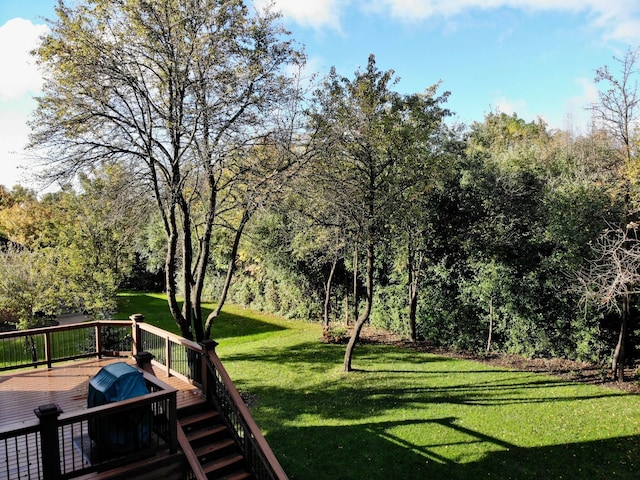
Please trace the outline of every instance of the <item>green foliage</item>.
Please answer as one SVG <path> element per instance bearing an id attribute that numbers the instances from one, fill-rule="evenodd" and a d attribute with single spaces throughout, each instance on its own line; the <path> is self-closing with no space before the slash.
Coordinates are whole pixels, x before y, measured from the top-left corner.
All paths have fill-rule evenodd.
<path id="1" fill-rule="evenodd" d="M 0 251 L 0 309 L 11 313 L 15 318 L 17 328 L 22 329 L 32 328 L 36 325 L 41 314 L 48 315 L 59 313 L 59 303 L 69 298 L 56 288 L 62 286 L 44 251 L 33 252 L 23 248 L 13 248 L 9 247 Z"/>
<path id="2" fill-rule="evenodd" d="M 314 296 L 306 278 L 298 272 L 277 267 L 273 264 L 269 270 L 269 275 L 264 275 L 264 269 L 255 264 L 248 265 L 244 272 L 232 285 L 229 298 L 231 302 L 258 310 L 282 315 L 288 318 L 311 319 L 318 319 L 321 311 L 320 302 L 318 298 Z"/>
<path id="3" fill-rule="evenodd" d="M 108 318 L 114 310 L 117 285 L 115 279 L 106 271 L 102 272 L 87 268 L 79 259 L 83 258 L 72 249 L 60 249 L 50 248 L 34 250 L 8 248 L 0 253 L 0 309 L 12 312 L 18 320 L 18 326 L 23 329 L 30 328 L 40 323 L 43 315 L 50 316 L 69 311 L 84 311 L 98 318 Z"/>
<path id="4" fill-rule="evenodd" d="M 45 194 L 40 198 L 19 189 L 9 194 L 0 210 L 0 227 L 18 247 L 5 253 L 5 263 L 10 260 L 16 264 L 9 277 L 35 298 L 30 299 L 25 295 L 14 295 L 24 306 L 12 305 L 13 311 L 23 311 L 21 317 L 25 326 L 33 325 L 36 320 L 28 318 L 36 312 L 51 314 L 70 311 L 88 313 L 96 318 L 107 318 L 114 311 L 117 289 L 130 271 L 135 257 L 134 246 L 139 224 L 145 217 L 145 206 L 135 203 L 140 201 L 140 196 L 130 190 L 127 172 L 117 167 L 106 165 L 102 168 L 94 170 L 91 175 L 80 175 L 78 191 L 68 186 L 57 192 Z M 7 286 L 6 291 L 17 288 Z"/>
<path id="5" fill-rule="evenodd" d="M 372 326 L 381 328 L 398 333 L 407 334 L 408 330 L 407 319 L 407 303 L 406 298 L 408 294 L 405 285 L 396 284 L 377 288 L 374 294 L 374 299 L 370 322 Z"/>
<path id="6" fill-rule="evenodd" d="M 275 211 L 260 211 L 254 218 L 239 252 L 238 269 L 239 274 L 232 284 L 229 294 L 231 302 L 263 311 L 281 314 L 289 318 L 318 319 L 321 315 L 322 266 L 325 260 L 323 251 L 307 245 L 304 252 L 294 250 L 294 246 L 300 234 L 297 223 L 298 219 L 283 215 Z M 217 284 L 222 286 L 219 278 Z"/>
<path id="7" fill-rule="evenodd" d="M 393 90 L 396 73 L 377 69 L 374 56 L 349 79 L 332 70 L 308 101 L 303 125 L 297 124 L 300 93 L 285 67 L 302 64 L 302 55 L 283 39 L 276 15 L 251 16 L 242 2 L 166 3 L 123 2 L 112 12 L 107 1 L 99 0 L 74 9 L 59 5 L 59 17 L 38 53 L 43 65 L 51 66 L 52 78 L 39 105 L 34 140 L 48 142 L 60 158 L 58 173 L 78 173 L 78 192 L 69 187 L 40 199 L 26 189 L 0 190 L 0 233 L 32 249 L 57 249 L 58 272 L 76 296 L 65 303 L 103 315 L 111 309 L 115 286 L 140 287 L 144 269 L 165 275 L 172 312 L 185 336 L 203 336 L 201 300 L 225 299 L 226 291 L 231 302 L 292 317 L 340 323 L 359 307 L 359 317 L 377 326 L 451 348 L 484 351 L 491 336 L 491 351 L 537 356 L 560 356 L 603 363 L 617 341 L 620 324 L 598 304 L 580 304 L 580 272 L 593 274 L 600 243 L 614 238 L 611 232 L 637 231 L 638 163 L 634 134 L 615 118 L 581 137 L 549 129 L 543 121 L 528 122 L 514 114 L 493 113 L 467 127 L 446 125 L 448 92 L 438 95 L 439 83 L 420 94 L 403 95 Z M 630 84 L 617 84 L 615 76 L 605 67 L 596 76 L 614 89 L 602 92 L 600 113 L 633 106 L 614 102 Z M 227 19 L 230 36 L 201 38 L 199 29 L 213 19 Z M 631 297 L 627 350 L 636 356 L 638 300 Z M 274 107 L 294 129 L 283 135 L 264 114 Z M 157 65 L 149 66 L 143 52 L 163 40 L 173 53 L 156 48 Z M 636 51 L 630 51 L 621 64 L 625 78 L 635 74 Z M 181 74 L 132 77 L 140 65 Z M 613 277 L 612 269 L 600 274 L 602 292 L 608 292 Z M 154 126 L 141 141 L 133 124 Z M 211 59 L 209 40 L 227 55 Z M 168 121 L 176 111 L 188 111 L 183 123 Z M 150 192 L 155 193 L 156 216 L 149 216 Z M 609 295 L 605 303 L 615 311 L 619 297 Z M 181 303 L 196 321 L 187 326 Z M 130 179 L 156 179 L 127 188 Z M 629 252 L 630 239 L 612 253 Z M 169 138 L 177 140 L 171 149 L 161 148 Z M 211 100 L 221 102 L 226 108 L 209 108 Z M 236 104 L 224 92 L 239 92 Z M 94 35 L 108 27 L 111 35 Z M 158 116 L 146 123 L 150 110 Z M 131 82 L 120 89 L 123 76 Z M 147 22 L 159 10 L 158 21 Z M 180 99 L 166 92 L 182 92 Z"/>

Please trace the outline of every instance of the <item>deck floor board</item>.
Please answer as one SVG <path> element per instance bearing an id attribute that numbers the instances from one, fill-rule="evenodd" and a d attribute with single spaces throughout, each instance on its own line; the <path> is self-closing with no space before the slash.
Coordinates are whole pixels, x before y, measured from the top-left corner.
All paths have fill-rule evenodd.
<path id="1" fill-rule="evenodd" d="M 134 358 L 103 358 L 68 362 L 49 369 L 42 367 L 22 370 L 18 372 L 3 372 L 0 376 L 0 431 L 10 424 L 21 423 L 29 423 L 35 419 L 34 409 L 40 406 L 55 403 L 66 413 L 87 408 L 87 401 L 89 380 L 103 367 L 111 363 L 122 361 L 135 365 Z M 154 367 L 154 372 L 159 379 L 177 389 L 177 407 L 181 408 L 202 401 L 201 391 L 194 386 L 176 377 L 169 377 L 160 369 Z"/>

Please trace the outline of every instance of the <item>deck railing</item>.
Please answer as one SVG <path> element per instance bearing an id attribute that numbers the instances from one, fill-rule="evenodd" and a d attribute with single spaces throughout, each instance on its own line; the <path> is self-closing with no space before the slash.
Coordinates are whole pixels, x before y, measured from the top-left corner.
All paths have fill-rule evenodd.
<path id="1" fill-rule="evenodd" d="M 130 399 L 89 408 L 85 410 L 63 413 L 57 419 L 57 430 L 60 473 L 60 478 L 71 478 L 87 472 L 106 468 L 110 465 L 121 463 L 125 458 L 138 458 L 168 449 L 171 454 L 177 452 L 177 413 L 176 390 L 160 381 L 152 375 L 144 372 L 146 384 L 151 393 Z M 122 449 L 122 444 L 131 442 L 131 450 Z M 48 449 L 55 449 L 55 445 L 48 445 Z M 113 446 L 110 440 L 115 440 Z"/>
<path id="2" fill-rule="evenodd" d="M 50 368 L 53 364 L 79 358 L 139 355 L 147 352 L 153 355 L 153 364 L 165 370 L 168 376 L 177 376 L 199 387 L 216 406 L 234 435 L 251 469 L 258 480 L 286 480 L 287 476 L 264 438 L 214 350 L 215 342 L 199 344 L 143 322 L 144 317 L 135 314 L 130 321 L 96 321 L 64 326 L 0 333 L 0 371 L 20 369 L 45 365 Z M 136 398 L 76 412 L 50 412 L 56 434 L 47 426 L 47 415 L 33 424 L 0 431 L 0 442 L 4 442 L 7 455 L 4 475 L 0 465 L 0 478 L 72 478 L 91 468 L 102 461 L 86 435 L 89 422 L 98 417 L 112 415 L 142 408 L 151 408 L 155 419 L 156 438 L 162 440 L 162 447 L 174 451 L 177 444 L 176 391 L 145 372 L 145 377 L 151 393 Z M 40 453 L 46 450 L 57 454 L 53 460 Z M 58 469 L 59 464 L 59 475 L 55 477 L 47 473 L 51 468 Z M 53 449 L 50 444 L 55 436 L 59 449 Z M 18 471 L 27 473 L 13 476 Z"/>
<path id="3" fill-rule="evenodd" d="M 0 478 L 5 479 L 40 479 L 44 477 L 43 472 L 41 452 L 41 445 L 40 426 L 38 421 L 34 418 L 32 422 L 25 422 L 0 430 L 0 450 L 4 450 L 5 454 L 4 458 L 0 458 Z"/>
<path id="4" fill-rule="evenodd" d="M 202 378 L 202 357 L 203 347 L 199 344 L 146 323 L 142 323 L 133 315 L 134 347 L 135 353 L 146 352 L 153 354 L 152 363 L 164 370 L 168 376 L 176 376 L 203 389 Z"/>
<path id="5" fill-rule="evenodd" d="M 242 451 L 246 461 L 258 480 L 284 480 L 288 478 L 248 410 L 247 406 L 229 376 L 214 350 L 210 348 L 205 356 L 206 376 L 205 383 L 209 386 L 211 396 L 217 408 L 229 427 Z"/>
<path id="6" fill-rule="evenodd" d="M 96 321 L 63 326 L 49 327 L 0 333 L 0 371 L 45 365 L 50 368 L 53 364 L 75 359 L 106 356 L 131 355 L 133 348 L 131 321 L 115 321 Z"/>

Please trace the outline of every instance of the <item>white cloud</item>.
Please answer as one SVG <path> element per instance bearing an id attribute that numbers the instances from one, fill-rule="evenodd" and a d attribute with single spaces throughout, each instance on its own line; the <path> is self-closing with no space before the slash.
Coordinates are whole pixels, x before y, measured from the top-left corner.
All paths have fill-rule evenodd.
<path id="1" fill-rule="evenodd" d="M 28 53 L 37 46 L 39 37 L 47 31 L 47 27 L 43 25 L 35 25 L 27 20 L 16 18 L 9 21 L 0 27 L 0 64 L 4 73 L 0 78 L 0 101 L 6 101 L 19 98 L 27 94 L 41 91 L 42 79 L 33 60 Z"/>
<path id="2" fill-rule="evenodd" d="M 568 108 L 578 108 L 585 109 L 599 101 L 599 90 L 593 80 L 585 77 L 580 77 L 575 80 L 576 85 L 579 87 L 581 93 L 568 99 L 567 104 Z"/>
<path id="3" fill-rule="evenodd" d="M 311 1 L 297 0 L 275 0 L 275 9 L 281 11 L 283 15 L 294 20 L 298 24 L 312 27 L 318 29 L 326 27 L 334 29 L 339 29 L 340 25 L 340 16 L 345 4 L 345 0 L 315 0 Z M 254 4 L 259 10 L 265 7 L 271 2 L 268 0 L 255 0 Z"/>
<path id="4" fill-rule="evenodd" d="M 562 129 L 572 131 L 579 134 L 587 132 L 591 122 L 591 112 L 589 107 L 598 102 L 598 89 L 590 78 L 581 77 L 575 79 L 576 89 L 577 94 L 566 99 L 564 103 L 564 110 L 560 109 L 551 115 L 537 111 L 523 99 L 515 99 L 509 98 L 500 91 L 496 91 L 491 106 L 493 111 L 508 114 L 515 114 L 526 121 L 535 121 L 538 117 L 543 120 L 553 129 Z"/>
<path id="5" fill-rule="evenodd" d="M 340 30 L 341 16 L 347 5 L 354 4 L 362 11 L 396 19 L 407 22 L 418 22 L 433 17 L 451 17 L 474 10 L 487 10 L 501 8 L 509 8 L 527 11 L 563 12 L 584 13 L 588 15 L 591 27 L 597 30 L 604 38 L 629 42 L 640 42 L 640 3 L 636 0 L 457 0 L 318 0 L 311 1 L 293 0 L 275 0 L 275 6 L 287 17 L 302 25 L 309 26 L 319 29 L 325 27 Z M 255 0 L 256 6 L 265 6 L 270 0 Z"/>
<path id="6" fill-rule="evenodd" d="M 499 92 L 497 92 L 492 107 L 493 110 L 500 113 L 504 113 L 509 115 L 516 114 L 520 118 L 528 119 L 529 115 L 526 101 L 522 99 L 509 99 Z"/>
<path id="7" fill-rule="evenodd" d="M 565 106 L 566 112 L 565 121 L 563 125 L 556 126 L 579 133 L 583 133 L 587 132 L 591 123 L 591 112 L 590 107 L 599 101 L 599 90 L 591 79 L 583 77 L 574 79 L 580 93 L 567 99 Z"/>
<path id="8" fill-rule="evenodd" d="M 0 112 L 0 184 L 10 187 L 17 183 L 28 185 L 29 181 L 26 177 L 27 173 L 25 169 L 27 163 L 24 157 L 23 149 L 28 139 L 29 129 L 27 125 L 27 119 L 30 111 L 35 105 L 35 101 L 31 100 L 3 102 Z"/>

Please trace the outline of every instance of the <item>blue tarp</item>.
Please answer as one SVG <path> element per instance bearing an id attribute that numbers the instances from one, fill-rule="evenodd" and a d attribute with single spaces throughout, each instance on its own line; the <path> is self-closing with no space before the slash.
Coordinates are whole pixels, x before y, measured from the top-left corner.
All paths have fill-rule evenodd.
<path id="1" fill-rule="evenodd" d="M 135 451 L 148 445 L 153 422 L 153 418 L 150 407 L 140 407 L 123 414 L 103 416 L 89 421 L 89 436 L 101 448 L 115 454 L 121 454 Z M 137 397 L 149 393 L 142 373 L 134 367 L 123 362 L 117 362 L 104 367 L 89 381 L 88 408 Z"/>

